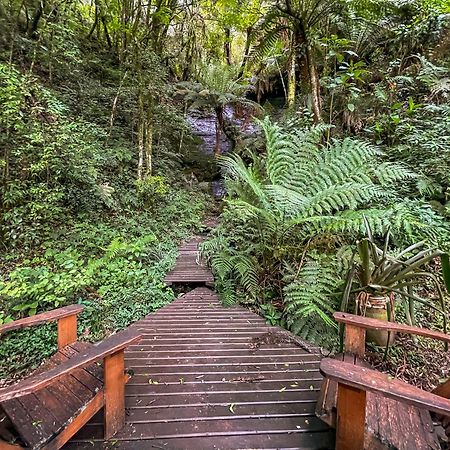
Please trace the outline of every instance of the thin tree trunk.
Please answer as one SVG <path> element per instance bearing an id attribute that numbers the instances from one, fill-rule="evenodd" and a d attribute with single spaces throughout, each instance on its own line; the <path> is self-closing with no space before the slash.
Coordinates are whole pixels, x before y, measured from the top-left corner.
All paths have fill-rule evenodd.
<path id="1" fill-rule="evenodd" d="M 153 125 L 150 114 L 148 113 L 146 121 L 145 144 L 145 159 L 146 169 L 145 176 L 152 176 L 152 167 L 153 145 Z"/>
<path id="2" fill-rule="evenodd" d="M 305 42 L 305 49 L 306 61 L 308 70 L 311 93 L 313 114 L 315 123 L 318 123 L 322 121 L 321 112 L 321 107 L 320 84 L 317 69 L 315 62 L 314 53 L 313 49 L 310 47 L 309 42 Z"/>
<path id="3" fill-rule="evenodd" d="M 112 42 L 108 31 L 107 24 L 105 16 L 102 16 L 101 19 L 107 43 L 109 49 L 113 48 L 112 47 Z"/>
<path id="4" fill-rule="evenodd" d="M 250 53 L 251 41 L 251 36 L 253 29 L 252 25 L 246 29 L 246 40 L 243 59 L 241 65 L 239 73 L 238 78 L 241 78 L 244 74 L 248 58 Z"/>
<path id="5" fill-rule="evenodd" d="M 296 88 L 296 57 L 294 52 L 292 52 L 289 62 L 288 75 L 288 90 L 286 102 L 288 108 L 292 108 L 295 104 Z"/>
<path id="6" fill-rule="evenodd" d="M 40 20 L 43 14 L 45 6 L 45 4 L 43 1 L 39 1 L 38 6 L 34 14 L 30 29 L 28 30 L 28 34 L 30 38 L 35 39 L 37 38 L 37 32 Z"/>
<path id="7" fill-rule="evenodd" d="M 225 58 L 228 65 L 232 65 L 231 48 L 231 31 L 228 27 L 225 30 L 225 37 L 224 48 Z"/>
<path id="8" fill-rule="evenodd" d="M 139 94 L 138 103 L 139 101 L 138 122 L 138 179 L 141 180 L 143 179 L 144 160 L 145 148 L 145 133 L 144 106 L 142 90 Z"/>

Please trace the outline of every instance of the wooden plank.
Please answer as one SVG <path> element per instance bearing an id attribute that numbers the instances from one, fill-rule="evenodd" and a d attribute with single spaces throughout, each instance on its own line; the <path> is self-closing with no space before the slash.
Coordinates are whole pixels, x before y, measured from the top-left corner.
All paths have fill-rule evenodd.
<path id="1" fill-rule="evenodd" d="M 125 350 L 125 364 L 135 372 L 133 378 L 125 390 L 125 404 L 128 412 L 125 427 L 114 435 L 114 446 L 118 448 L 173 448 L 193 449 L 220 448 L 224 449 L 251 448 L 317 449 L 334 447 L 333 434 L 325 424 L 313 415 L 322 375 L 317 371 L 321 357 L 319 349 L 306 343 L 286 332 L 265 324 L 262 318 L 241 307 L 224 308 L 213 291 L 201 286 L 189 292 L 164 308 L 131 326 L 142 333 L 143 340 Z M 70 441 L 68 448 L 78 444 L 96 448 L 106 448 L 109 444 L 103 441 L 104 416 L 100 412 Z"/>
<path id="2" fill-rule="evenodd" d="M 6 388 L 0 390 L 0 401 L 3 401 L 31 393 L 48 385 L 56 379 L 65 375 L 78 368 L 84 367 L 98 360 L 123 349 L 131 344 L 139 341 L 140 335 L 137 331 L 130 329 L 114 335 L 96 345 L 90 347 L 87 351 L 72 358 L 50 371 L 33 376 L 16 385 Z"/>
<path id="3" fill-rule="evenodd" d="M 105 439 L 109 439 L 123 427 L 125 422 L 125 392 L 124 371 L 125 367 L 124 362 L 124 354 L 122 350 L 104 358 L 104 375 L 105 379 L 104 398 L 105 409 L 104 416 Z"/>
<path id="4" fill-rule="evenodd" d="M 170 438 L 197 435 L 212 436 L 224 433 L 235 434 L 246 434 L 250 431 L 256 431 L 260 434 L 269 434 L 282 431 L 287 434 L 296 433 L 300 434 L 302 433 L 321 432 L 329 430 L 326 425 L 313 415 L 306 417 L 300 417 L 266 418 L 262 417 L 256 418 L 245 418 L 230 421 L 219 418 L 214 418 L 210 420 L 200 420 L 163 422 L 137 423 L 132 424 L 128 423 L 122 431 L 114 436 L 114 440 L 120 440 L 135 436 L 141 439 L 150 439 L 156 436 Z M 82 436 L 86 439 L 90 437 L 101 438 L 103 433 L 103 427 L 98 425 L 92 425 L 88 424 L 78 435 L 80 439 Z M 200 447 L 203 449 L 211 448 L 206 446 Z"/>
<path id="5" fill-rule="evenodd" d="M 387 374 L 381 373 L 373 370 L 347 363 L 327 358 L 322 360 L 320 367 L 321 373 L 325 376 L 340 383 L 353 388 L 381 394 L 386 397 L 440 414 L 450 415 L 450 400 L 441 397 L 431 393 L 427 392 L 398 380 L 394 379 Z"/>
<path id="6" fill-rule="evenodd" d="M 82 312 L 84 308 L 82 305 L 71 305 L 66 307 L 60 308 L 47 312 L 39 314 L 2 325 L 0 327 L 0 335 L 10 331 L 38 325 L 62 319 L 71 316 L 76 315 Z"/>
<path id="7" fill-rule="evenodd" d="M 336 450 L 360 450 L 364 448 L 365 415 L 366 399 L 366 392 L 349 386 L 338 384 L 337 401 L 337 422 L 336 445 Z"/>
<path id="8" fill-rule="evenodd" d="M 345 329 L 345 342 L 344 347 L 346 352 L 352 353 L 360 357 L 363 357 L 365 352 L 365 340 L 366 330 L 363 328 L 349 324 L 346 324 Z"/>
<path id="9" fill-rule="evenodd" d="M 57 339 L 58 349 L 61 349 L 67 345 L 71 344 L 77 341 L 77 315 L 72 315 L 63 318 L 59 318 L 57 324 Z"/>
<path id="10" fill-rule="evenodd" d="M 334 448 L 334 437 L 332 432 L 308 433 L 293 433 L 289 435 L 285 433 L 259 434 L 250 431 L 246 434 L 199 437 L 195 436 L 187 437 L 156 438 L 147 440 L 136 438 L 128 440 L 122 440 L 116 443 L 115 448 L 122 450 L 146 450 L 153 449 L 188 450 L 221 449 L 225 450 L 246 449 L 269 449 L 273 450 L 286 449 L 303 449 L 307 450 L 318 449 L 330 449 Z M 85 441 L 75 441 L 67 446 L 67 450 L 85 450 L 86 448 L 103 449 L 109 448 L 98 441 L 94 441 L 90 444 Z"/>
<path id="11" fill-rule="evenodd" d="M 372 329 L 390 331 L 418 335 L 450 343 L 450 335 L 428 329 L 391 322 L 383 321 L 341 312 L 337 312 L 333 314 L 333 316 L 337 322 L 351 325 L 367 329 Z"/>
<path id="12" fill-rule="evenodd" d="M 74 420 L 67 425 L 64 430 L 60 433 L 50 442 L 45 446 L 44 450 L 58 450 L 66 443 L 101 409 L 104 403 L 104 393 L 102 391 L 97 393 L 83 409 L 74 419 Z"/>
<path id="13" fill-rule="evenodd" d="M 1 405 L 5 412 L 13 424 L 16 430 L 19 434 L 25 445 L 32 448 L 39 445 L 46 440 L 46 437 L 39 426 L 34 421 L 20 401 L 16 399 L 13 399 Z"/>

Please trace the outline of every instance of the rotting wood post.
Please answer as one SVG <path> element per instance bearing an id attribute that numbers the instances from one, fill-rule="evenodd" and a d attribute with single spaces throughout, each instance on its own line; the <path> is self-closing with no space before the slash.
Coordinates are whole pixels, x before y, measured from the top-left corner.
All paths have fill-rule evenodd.
<path id="1" fill-rule="evenodd" d="M 62 318 L 57 321 L 57 339 L 58 349 L 61 349 L 67 345 L 71 344 L 77 341 L 77 318 L 76 314 Z"/>
<path id="2" fill-rule="evenodd" d="M 337 403 L 337 416 L 336 439 L 336 450 L 364 450 L 364 445 L 365 420 L 366 404 L 366 392 L 362 390 L 347 386 L 342 384 L 338 384 Z"/>
<path id="3" fill-rule="evenodd" d="M 346 353 L 351 353 L 359 357 L 363 357 L 365 352 L 365 342 L 366 332 L 365 328 L 359 327 L 354 325 L 346 324 L 345 327 L 345 337 L 344 348 Z"/>
<path id="4" fill-rule="evenodd" d="M 104 359 L 104 381 L 105 385 L 104 402 L 104 438 L 109 439 L 125 425 L 125 380 L 124 373 L 125 369 L 124 358 L 124 353 L 123 349 Z"/>

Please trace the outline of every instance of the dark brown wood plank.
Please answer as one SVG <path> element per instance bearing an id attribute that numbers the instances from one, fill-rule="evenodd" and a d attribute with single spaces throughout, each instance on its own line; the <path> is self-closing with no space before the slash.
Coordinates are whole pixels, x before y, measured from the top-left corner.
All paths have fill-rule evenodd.
<path id="1" fill-rule="evenodd" d="M 281 449 L 324 450 L 330 450 L 334 448 L 334 434 L 330 431 L 326 433 L 303 433 L 286 435 L 286 433 L 270 434 L 261 434 L 251 433 L 244 435 L 229 435 L 202 437 L 177 437 L 161 439 L 157 438 L 149 440 L 137 440 L 121 441 L 115 442 L 114 449 L 127 450 L 146 450 L 153 449 L 188 450 L 202 450 L 211 449 L 222 450 L 245 449 L 266 449 L 277 450 Z M 76 449 L 79 450 L 88 448 L 105 449 L 110 448 L 107 443 L 103 443 L 98 441 L 92 441 L 91 447 L 86 447 L 86 441 L 69 443 L 68 450 Z M 206 442 L 209 447 L 204 447 Z"/>
<path id="2" fill-rule="evenodd" d="M 186 448 L 186 442 L 191 442 L 195 449 L 224 448 L 302 448 L 320 449 L 333 447 L 333 434 L 325 424 L 314 416 L 314 410 L 322 377 L 318 370 L 321 358 L 319 350 L 274 327 L 267 326 L 260 317 L 243 308 L 223 308 L 214 292 L 206 288 L 197 288 L 131 327 L 142 332 L 142 340 L 124 351 L 126 364 L 135 374 L 125 389 L 125 397 L 127 413 L 125 427 L 114 436 L 114 448 L 132 448 L 143 443 L 141 448 L 152 448 L 163 443 L 162 448 Z M 103 416 L 101 412 L 69 443 L 68 448 L 83 443 L 88 447 L 101 448 L 108 445 L 103 439 Z"/>
<path id="3" fill-rule="evenodd" d="M 446 342 L 450 343 L 450 335 L 428 329 L 391 322 L 384 321 L 341 312 L 336 312 L 333 316 L 337 322 L 351 325 L 367 329 L 372 329 L 390 331 L 418 335 Z"/>
<path id="4" fill-rule="evenodd" d="M 214 278 L 209 268 L 201 260 L 199 253 L 199 244 L 204 241 L 203 237 L 195 236 L 188 242 L 179 247 L 179 253 L 174 268 L 169 272 L 165 278 L 165 283 L 169 285 L 176 283 L 184 284 L 195 283 L 203 283 L 207 285 L 214 285 Z"/>
<path id="5" fill-rule="evenodd" d="M 43 433 L 43 431 L 33 419 L 26 409 L 19 400 L 13 399 L 1 405 L 5 412 L 13 424 L 20 437 L 26 446 L 33 448 L 47 441 L 48 436 Z"/>
<path id="6" fill-rule="evenodd" d="M 322 360 L 320 367 L 321 373 L 328 378 L 354 388 L 376 393 L 381 394 L 386 397 L 440 414 L 450 415 L 450 400 L 441 397 L 412 386 L 393 378 L 387 374 L 348 363 L 327 358 Z"/>
<path id="7" fill-rule="evenodd" d="M 62 319 L 71 316 L 76 315 L 82 312 L 84 308 L 82 305 L 71 305 L 66 307 L 60 308 L 47 312 L 39 314 L 12 322 L 0 326 L 0 335 L 10 331 L 38 325 Z"/>
<path id="8" fill-rule="evenodd" d="M 13 398 L 31 393 L 38 389 L 43 388 L 58 378 L 68 374 L 74 370 L 88 365 L 120 350 L 131 344 L 139 341 L 140 335 L 137 331 L 130 329 L 112 336 L 96 345 L 92 346 L 86 351 L 64 362 L 53 369 L 29 378 L 18 384 L 11 387 L 5 388 L 0 390 L 0 401 L 4 401 Z"/>

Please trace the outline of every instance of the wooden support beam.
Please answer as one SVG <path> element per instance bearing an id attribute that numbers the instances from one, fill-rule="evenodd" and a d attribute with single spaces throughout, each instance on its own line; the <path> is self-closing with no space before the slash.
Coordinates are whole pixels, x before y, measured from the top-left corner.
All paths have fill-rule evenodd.
<path id="1" fill-rule="evenodd" d="M 345 340 L 344 344 L 345 352 L 353 354 L 363 358 L 365 351 L 365 342 L 366 332 L 365 328 L 360 327 L 356 325 L 348 324 L 348 322 L 345 326 Z"/>
<path id="2" fill-rule="evenodd" d="M 104 404 L 104 438 L 109 439 L 125 425 L 125 383 L 124 372 L 125 368 L 124 361 L 124 351 L 120 350 L 112 355 L 104 358 L 104 379 L 105 383 Z"/>
<path id="3" fill-rule="evenodd" d="M 60 308 L 47 312 L 38 314 L 33 316 L 18 320 L 0 326 L 0 335 L 4 334 L 10 331 L 16 330 L 39 325 L 59 320 L 65 317 L 76 315 L 82 312 L 84 308 L 82 305 L 74 304 L 76 305 L 72 305 Z"/>
<path id="4" fill-rule="evenodd" d="M 337 418 L 336 441 L 336 450 L 364 450 L 365 417 L 366 407 L 366 392 L 343 384 L 338 384 L 337 403 Z"/>
<path id="5" fill-rule="evenodd" d="M 77 315 L 72 315 L 59 319 L 57 323 L 57 337 L 58 349 L 62 349 L 64 347 L 77 341 Z"/>

